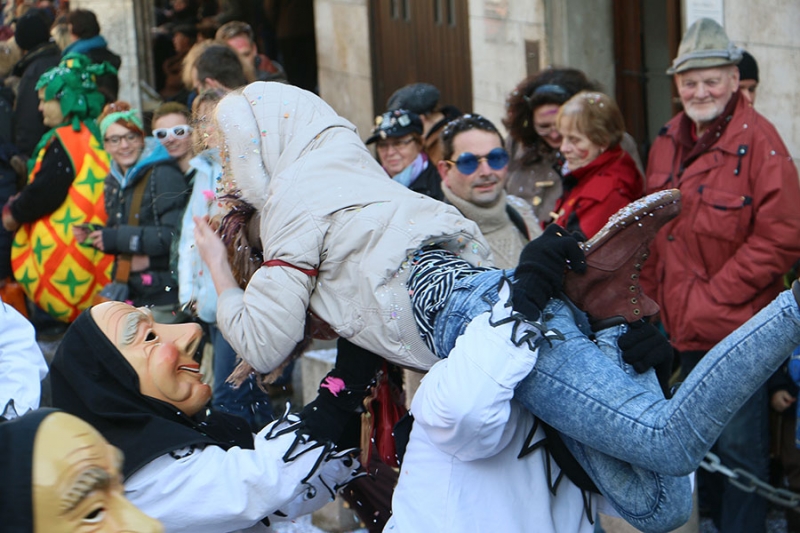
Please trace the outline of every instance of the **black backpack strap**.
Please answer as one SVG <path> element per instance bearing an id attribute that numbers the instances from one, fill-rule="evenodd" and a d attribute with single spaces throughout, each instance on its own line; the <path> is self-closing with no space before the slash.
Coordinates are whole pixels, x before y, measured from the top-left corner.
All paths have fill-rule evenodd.
<path id="1" fill-rule="evenodd" d="M 526 238 L 526 239 L 530 240 L 530 236 L 528 228 L 522 216 L 519 212 L 510 205 L 506 203 L 506 211 L 511 221 L 515 226 Z"/>

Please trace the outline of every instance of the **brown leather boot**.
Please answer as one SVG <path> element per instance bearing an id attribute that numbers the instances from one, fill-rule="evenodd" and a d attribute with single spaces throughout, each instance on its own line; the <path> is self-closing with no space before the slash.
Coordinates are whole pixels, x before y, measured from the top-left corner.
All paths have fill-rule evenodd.
<path id="1" fill-rule="evenodd" d="M 564 291 L 574 304 L 589 315 L 592 321 L 601 321 L 610 326 L 609 319 L 631 322 L 654 315 L 660 310 L 657 304 L 643 293 L 639 283 L 639 273 L 644 262 L 649 257 L 649 244 L 663 225 L 678 215 L 681 207 L 679 189 L 671 189 L 657 192 L 635 201 L 613 215 L 605 226 L 591 239 L 581 245 L 586 255 L 587 272 L 582 275 L 569 271 L 564 278 Z"/>

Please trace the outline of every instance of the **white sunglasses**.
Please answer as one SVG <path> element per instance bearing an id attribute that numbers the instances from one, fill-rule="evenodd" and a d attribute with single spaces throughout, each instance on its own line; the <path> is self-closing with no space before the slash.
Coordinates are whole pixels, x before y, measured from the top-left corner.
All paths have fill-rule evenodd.
<path id="1" fill-rule="evenodd" d="M 165 140 L 170 136 L 181 140 L 191 133 L 192 127 L 186 124 L 182 124 L 169 128 L 163 128 L 155 129 L 153 132 L 154 137 L 161 141 Z"/>

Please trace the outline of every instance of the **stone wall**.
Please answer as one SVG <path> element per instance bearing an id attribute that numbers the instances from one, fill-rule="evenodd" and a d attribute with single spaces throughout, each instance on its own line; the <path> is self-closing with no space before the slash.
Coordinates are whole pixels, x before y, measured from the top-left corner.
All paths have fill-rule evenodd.
<path id="1" fill-rule="evenodd" d="M 508 94 L 527 74 L 526 40 L 537 43 L 540 53 L 537 68 L 541 68 L 548 63 L 544 21 L 545 17 L 544 5 L 541 0 L 530 1 L 510 0 L 469 0 L 469 18 L 473 92 L 473 108 L 475 112 L 484 115 L 504 132 L 501 122 L 505 112 L 505 101 Z"/>
<path id="2" fill-rule="evenodd" d="M 775 125 L 796 161 L 800 158 L 800 107 L 800 70 L 796 69 L 798 55 L 800 51 L 800 3 L 795 0 L 776 0 L 768 3 L 764 1 L 744 2 L 725 2 L 724 15 L 724 24 L 729 37 L 752 54 L 758 62 L 760 79 L 755 108 Z"/>
<path id="3" fill-rule="evenodd" d="M 356 125 L 362 138 L 366 138 L 372 127 L 373 116 L 372 73 L 370 53 L 369 18 L 367 0 L 315 0 L 314 5 L 320 96 L 340 114 Z"/>

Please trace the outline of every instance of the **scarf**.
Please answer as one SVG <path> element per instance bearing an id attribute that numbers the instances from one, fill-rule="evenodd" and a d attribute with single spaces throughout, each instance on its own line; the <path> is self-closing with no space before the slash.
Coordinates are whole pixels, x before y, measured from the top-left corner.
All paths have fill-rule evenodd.
<path id="1" fill-rule="evenodd" d="M 455 195 L 448 187 L 443 184 L 442 190 L 446 200 L 460 211 L 466 218 L 475 222 L 488 242 L 493 253 L 496 267 L 504 269 L 515 267 L 519 260 L 519 255 L 527 242 L 526 238 L 512 222 L 507 212 L 507 200 L 505 191 L 502 191 L 494 205 L 484 207 L 473 204 Z"/>
<path id="2" fill-rule="evenodd" d="M 420 153 L 410 165 L 392 178 L 395 181 L 408 188 L 410 187 L 428 165 L 428 158 L 424 153 Z"/>
<path id="3" fill-rule="evenodd" d="M 253 450 L 253 436 L 246 422 L 241 418 L 223 413 L 207 412 L 190 417 L 169 404 L 141 394 L 138 376 L 131 365 L 99 328 L 88 310 L 81 314 L 69 328 L 57 350 L 50 370 L 53 405 L 82 419 L 97 429 L 110 443 L 123 451 L 125 458 L 123 474 L 126 479 L 149 462 L 169 452 L 193 445 L 216 445 L 226 450 L 234 446 Z"/>

